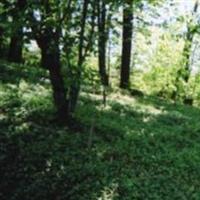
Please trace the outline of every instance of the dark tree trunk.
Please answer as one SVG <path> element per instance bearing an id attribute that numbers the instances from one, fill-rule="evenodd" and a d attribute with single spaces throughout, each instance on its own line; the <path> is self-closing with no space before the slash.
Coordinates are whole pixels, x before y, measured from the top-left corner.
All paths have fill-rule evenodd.
<path id="1" fill-rule="evenodd" d="M 46 49 L 42 49 L 42 55 L 44 55 L 46 56 L 42 58 L 43 62 L 43 64 L 49 71 L 50 79 L 52 86 L 53 95 L 54 103 L 57 109 L 58 117 L 59 119 L 63 121 L 67 121 L 68 115 L 68 107 L 66 97 L 66 90 L 64 86 L 64 83 L 63 78 L 61 72 L 60 57 L 60 53 L 58 48 L 56 49 L 51 53 L 52 52 L 46 52 L 49 50 L 45 48 Z"/>
<path id="2" fill-rule="evenodd" d="M 8 56 L 8 61 L 19 63 L 23 62 L 22 61 L 22 57 L 23 45 L 23 36 L 22 27 L 21 29 L 17 31 L 19 32 L 13 34 L 11 38 L 9 47 Z"/>
<path id="3" fill-rule="evenodd" d="M 122 55 L 121 70 L 121 74 L 120 87 L 124 89 L 127 89 L 129 86 L 130 72 L 131 54 L 132 41 L 133 25 L 133 13 L 132 4 L 132 0 L 128 0 L 124 3 L 123 12 L 123 34 Z"/>
<path id="4" fill-rule="evenodd" d="M 106 25 L 106 6 L 104 1 L 100 0 L 99 0 L 98 5 L 98 31 L 99 35 L 98 40 L 98 53 L 99 71 L 101 79 L 101 81 L 104 86 L 108 86 L 109 84 L 108 80 L 108 76 L 106 68 L 106 44 L 107 40 Z"/>
<path id="5" fill-rule="evenodd" d="M 24 14 L 23 12 L 25 8 L 27 2 L 25 1 L 27 0 L 17 0 L 16 5 L 15 3 L 15 8 L 13 9 L 12 14 L 13 23 L 16 23 L 16 27 L 15 27 L 12 35 L 10 41 L 9 49 L 8 54 L 8 60 L 12 62 L 21 63 L 22 61 L 23 42 L 23 24 L 22 15 Z"/>
<path id="6" fill-rule="evenodd" d="M 29 13 L 29 14 L 33 23 L 32 22 L 33 25 L 31 26 L 33 34 L 38 45 L 41 51 L 41 66 L 49 71 L 49 77 L 51 82 L 54 104 L 55 105 L 57 112 L 57 116 L 59 120 L 59 121 L 64 122 L 70 124 L 68 120 L 69 115 L 69 111 L 67 97 L 67 90 L 65 87 L 63 77 L 61 72 L 60 53 L 60 43 L 61 27 L 48 26 L 44 27 L 41 32 L 40 26 L 36 26 L 41 22 L 38 23 L 34 16 L 32 12 Z M 51 13 L 51 9 L 49 9 L 49 4 L 45 4 L 46 6 L 45 8 L 47 13 Z"/>
<path id="7" fill-rule="evenodd" d="M 44 26 L 41 30 L 41 23 L 43 23 L 43 18 L 42 20 L 38 22 L 35 17 L 32 11 L 29 14 L 30 19 L 32 23 L 31 26 L 32 32 L 37 43 L 41 51 L 41 66 L 49 71 L 49 76 L 51 83 L 53 96 L 54 104 L 56 108 L 59 121 L 66 123 L 70 126 L 71 120 L 70 122 L 69 102 L 67 98 L 68 89 L 66 87 L 65 89 L 64 80 L 61 72 L 60 51 L 60 42 L 61 30 L 62 32 L 61 26 L 48 25 Z M 51 14 L 51 9 L 47 1 L 45 1 L 44 4 L 45 9 L 46 13 Z"/>
<path id="8" fill-rule="evenodd" d="M 52 87 L 54 103 L 56 107 L 59 120 L 62 121 L 67 121 L 68 117 L 68 106 L 66 98 L 66 94 L 67 92 L 64 86 L 64 81 L 61 72 L 60 56 L 59 41 L 59 33 L 57 34 L 50 34 L 48 37 L 48 34 L 40 38 L 37 38 L 37 43 L 41 50 L 41 63 L 44 68 L 48 69 L 50 77 L 50 79 Z M 46 33 L 50 32 L 50 30 L 47 30 Z"/>
<path id="9" fill-rule="evenodd" d="M 185 70 L 183 74 L 184 74 L 183 78 L 186 83 L 188 82 L 190 75 L 190 59 L 192 47 L 193 37 L 194 39 L 194 34 L 191 29 L 192 28 L 188 27 L 188 31 L 186 36 L 185 45 L 183 50 L 184 64 L 184 70 Z"/>
<path id="10" fill-rule="evenodd" d="M 4 31 L 3 27 L 0 26 L 0 58 L 4 58 L 5 52 L 3 51 L 5 51 L 3 42 L 4 40 L 3 35 Z"/>
<path id="11" fill-rule="evenodd" d="M 62 121 L 67 121 L 68 117 L 68 107 L 66 97 L 66 90 L 64 86 L 64 82 L 61 73 L 61 69 L 60 65 L 59 52 L 57 52 L 57 53 L 53 55 L 49 55 L 49 60 L 52 62 L 50 67 L 49 68 L 50 79 L 51 81 L 53 92 L 54 103 L 57 109 L 59 119 Z"/>

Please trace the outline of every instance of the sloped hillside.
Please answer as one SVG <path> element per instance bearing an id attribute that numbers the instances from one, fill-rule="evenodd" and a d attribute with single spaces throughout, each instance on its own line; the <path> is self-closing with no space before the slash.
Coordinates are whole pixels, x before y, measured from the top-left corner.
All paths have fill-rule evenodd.
<path id="1" fill-rule="evenodd" d="M 145 199 L 154 200 L 193 199 L 200 200 L 200 108 L 172 104 L 152 97 L 136 98 L 120 93 L 109 93 L 107 107 L 102 106 L 101 96 L 83 92 L 77 110 L 76 116 L 77 124 L 71 129 L 57 123 L 54 116 L 54 110 L 51 99 L 51 92 L 49 84 L 43 71 L 30 69 L 26 72 L 26 67 L 2 64 L 0 74 L 0 172 L 1 176 L 0 183 L 0 200 L 35 200 L 42 199 L 67 200 L 112 200 L 116 199 L 123 200 Z"/>

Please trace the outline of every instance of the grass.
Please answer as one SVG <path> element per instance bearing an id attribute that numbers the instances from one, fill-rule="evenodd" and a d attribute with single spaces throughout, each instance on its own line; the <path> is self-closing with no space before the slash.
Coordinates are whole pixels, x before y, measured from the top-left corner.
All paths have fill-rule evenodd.
<path id="1" fill-rule="evenodd" d="M 200 108 L 172 104 L 165 101 L 151 97 L 136 98 L 120 93 L 111 93 L 108 99 L 107 106 L 103 108 L 100 96 L 82 93 L 76 113 L 76 117 L 82 126 L 80 131 L 73 131 L 64 126 L 58 125 L 54 120 L 54 110 L 51 99 L 51 91 L 45 73 L 30 67 L 28 72 L 25 66 L 15 66 L 4 63 L 1 67 L 0 80 L 0 168 L 1 175 L 0 186 L 0 200 L 34 200 L 38 199 L 75 200 L 130 200 L 139 199 L 156 200 L 189 199 L 200 200 L 200 172 L 199 168 L 200 162 Z"/>

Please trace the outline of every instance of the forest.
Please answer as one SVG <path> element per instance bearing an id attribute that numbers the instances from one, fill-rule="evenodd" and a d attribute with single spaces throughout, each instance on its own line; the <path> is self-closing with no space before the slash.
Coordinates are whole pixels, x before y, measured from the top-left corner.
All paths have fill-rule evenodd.
<path id="1" fill-rule="evenodd" d="M 200 11 L 200 0 L 0 0 L 0 200 L 188 200 L 200 200 Z"/>

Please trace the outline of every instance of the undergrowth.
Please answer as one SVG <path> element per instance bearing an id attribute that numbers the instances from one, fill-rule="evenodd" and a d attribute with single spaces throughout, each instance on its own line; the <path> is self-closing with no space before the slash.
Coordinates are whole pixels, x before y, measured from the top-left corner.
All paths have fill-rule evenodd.
<path id="1" fill-rule="evenodd" d="M 200 160 L 200 123 L 200 109 L 194 107 L 172 104 L 162 100 L 150 97 L 136 98 L 118 93 L 109 94 L 106 108 L 102 104 L 100 95 L 82 93 L 76 113 L 76 120 L 84 126 L 75 132 L 64 126 L 57 124 L 54 117 L 54 109 L 51 98 L 51 92 L 46 74 L 42 71 L 36 73 L 34 67 L 29 74 L 23 65 L 19 68 L 6 64 L 2 64 L 0 90 L 0 171 L 1 175 L 0 184 L 0 200 L 34 200 L 38 199 L 75 200 L 103 200 L 164 199 L 168 200 L 177 199 L 200 199 L 200 172 L 199 168 Z"/>

